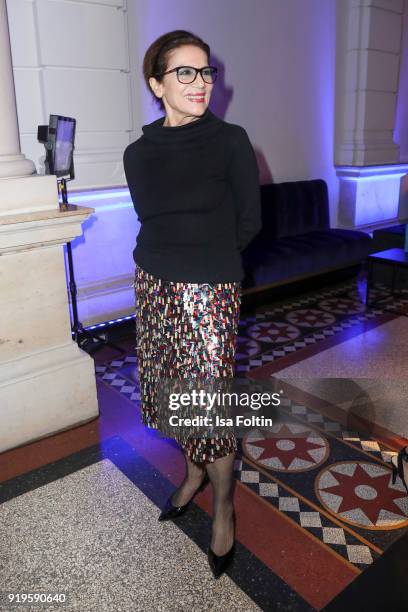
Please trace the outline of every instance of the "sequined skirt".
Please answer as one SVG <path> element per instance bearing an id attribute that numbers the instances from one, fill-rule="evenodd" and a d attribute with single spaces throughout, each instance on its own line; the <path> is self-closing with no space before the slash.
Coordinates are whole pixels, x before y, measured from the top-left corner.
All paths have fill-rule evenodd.
<path id="1" fill-rule="evenodd" d="M 135 270 L 136 350 L 141 401 L 141 421 L 148 427 L 158 429 L 158 401 L 157 384 L 159 379 L 175 379 L 194 378 L 200 380 L 210 380 L 234 376 L 236 341 L 241 301 L 241 282 L 201 283 L 177 282 L 156 278 L 137 265 Z M 196 463 L 212 462 L 237 450 L 236 437 L 232 431 L 222 435 L 215 432 L 213 436 L 195 435 L 178 441 L 190 459 Z"/>

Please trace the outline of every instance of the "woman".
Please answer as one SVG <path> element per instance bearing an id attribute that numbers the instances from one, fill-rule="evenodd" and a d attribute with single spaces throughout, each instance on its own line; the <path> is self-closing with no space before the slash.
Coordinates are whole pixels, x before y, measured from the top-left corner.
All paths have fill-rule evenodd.
<path id="1" fill-rule="evenodd" d="M 190 378 L 204 381 L 233 376 L 243 273 L 240 252 L 259 231 L 261 226 L 260 195 L 256 157 L 245 130 L 240 126 L 228 123 L 215 116 L 208 107 L 218 69 L 209 65 L 210 47 L 197 36 L 187 31 L 178 30 L 162 35 L 149 48 L 144 56 L 143 69 L 146 85 L 166 116 L 142 127 L 143 135 L 124 151 L 124 168 L 132 200 L 141 225 L 133 255 L 136 265 L 135 281 L 137 350 L 143 423 L 149 427 L 158 427 L 157 383 L 159 379 Z M 222 437 L 208 434 L 181 439 L 187 472 L 181 485 L 165 505 L 159 520 L 174 518 L 185 512 L 194 495 L 205 483 L 207 475 L 213 488 L 213 523 L 208 558 L 214 576 L 218 579 L 231 561 L 234 550 L 234 518 L 232 496 L 233 467 L 237 443 L 233 432 Z"/>

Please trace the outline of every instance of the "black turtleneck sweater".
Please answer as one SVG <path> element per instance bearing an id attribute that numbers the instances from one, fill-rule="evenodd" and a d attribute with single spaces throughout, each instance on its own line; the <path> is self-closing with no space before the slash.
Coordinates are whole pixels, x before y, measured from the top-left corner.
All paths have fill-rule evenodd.
<path id="1" fill-rule="evenodd" d="M 163 127 L 165 116 L 142 127 L 143 135 L 125 149 L 123 161 L 126 178 L 134 207 L 141 225 L 133 255 L 136 264 L 158 278 L 179 282 L 203 283 L 240 281 L 244 278 L 240 252 L 261 229 L 260 191 L 256 158 L 245 129 L 238 125 L 228 123 L 216 116 L 207 108 L 202 116 L 185 125 L 173 127 Z"/>

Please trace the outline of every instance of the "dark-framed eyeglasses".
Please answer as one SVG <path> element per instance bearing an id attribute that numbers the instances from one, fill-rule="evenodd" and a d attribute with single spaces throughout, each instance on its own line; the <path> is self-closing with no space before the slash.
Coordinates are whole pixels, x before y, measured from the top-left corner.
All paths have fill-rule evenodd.
<path id="1" fill-rule="evenodd" d="M 177 78 L 180 83 L 185 84 L 189 84 L 195 81 L 198 73 L 200 73 L 202 78 L 206 83 L 210 84 L 214 83 L 217 77 L 218 68 L 211 66 L 206 66 L 200 69 L 195 68 L 190 66 L 181 66 L 162 73 L 159 73 L 155 76 L 163 76 L 172 72 L 176 72 Z"/>

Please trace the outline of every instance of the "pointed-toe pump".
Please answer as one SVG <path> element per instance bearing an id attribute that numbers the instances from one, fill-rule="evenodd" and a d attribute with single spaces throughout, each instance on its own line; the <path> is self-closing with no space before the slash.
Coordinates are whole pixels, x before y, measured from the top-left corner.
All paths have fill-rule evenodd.
<path id="1" fill-rule="evenodd" d="M 177 518 L 185 513 L 189 507 L 194 497 L 197 493 L 205 488 L 209 481 L 207 472 L 204 477 L 203 481 L 189 502 L 184 505 L 180 506 L 174 506 L 172 503 L 172 495 L 167 499 L 166 503 L 159 516 L 158 520 L 161 521 L 169 520 Z"/>
<path id="2" fill-rule="evenodd" d="M 234 556 L 235 550 L 235 540 L 227 553 L 223 555 L 219 556 L 214 553 L 210 546 L 208 552 L 208 559 L 209 565 L 212 571 L 214 578 L 218 579 L 228 568 L 230 565 Z"/>
<path id="3" fill-rule="evenodd" d="M 393 471 L 392 479 L 392 483 L 395 484 L 397 475 L 398 475 L 404 484 L 408 495 L 408 484 L 404 477 L 404 465 L 405 461 L 408 465 L 408 446 L 399 451 L 398 455 L 392 457 L 391 459 Z"/>
<path id="4" fill-rule="evenodd" d="M 217 579 L 227 570 L 231 563 L 233 559 L 235 551 L 235 539 L 230 549 L 223 555 L 216 555 L 209 545 L 208 552 L 208 562 L 214 577 Z M 234 535 L 235 533 L 235 513 L 234 511 L 233 517 Z"/>

